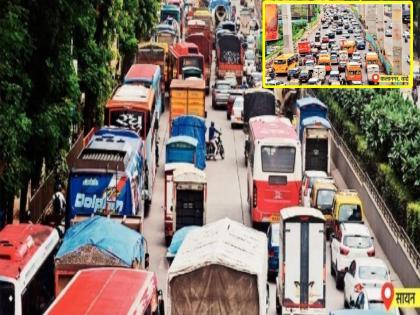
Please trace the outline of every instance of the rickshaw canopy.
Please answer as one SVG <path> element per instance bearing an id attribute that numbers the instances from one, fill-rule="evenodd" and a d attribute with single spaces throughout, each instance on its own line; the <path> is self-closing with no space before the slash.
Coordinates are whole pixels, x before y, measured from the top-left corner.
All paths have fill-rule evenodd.
<path id="1" fill-rule="evenodd" d="M 182 136 L 178 136 L 172 137 L 167 141 L 166 146 L 166 163 L 183 162 L 190 163 L 194 163 L 196 160 L 197 147 L 198 143 L 197 139 L 193 138 L 189 136 L 185 136 L 181 135 Z"/>

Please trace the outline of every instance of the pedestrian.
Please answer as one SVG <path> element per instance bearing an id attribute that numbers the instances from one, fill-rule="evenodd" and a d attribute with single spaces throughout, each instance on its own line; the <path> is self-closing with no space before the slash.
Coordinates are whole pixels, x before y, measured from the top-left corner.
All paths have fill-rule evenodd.
<path id="1" fill-rule="evenodd" d="M 63 189 L 61 185 L 62 184 L 58 184 L 56 188 L 56 192 L 54 193 L 52 202 L 53 206 L 53 213 L 56 215 L 60 215 L 64 214 L 66 206 L 66 200 L 63 193 Z"/>

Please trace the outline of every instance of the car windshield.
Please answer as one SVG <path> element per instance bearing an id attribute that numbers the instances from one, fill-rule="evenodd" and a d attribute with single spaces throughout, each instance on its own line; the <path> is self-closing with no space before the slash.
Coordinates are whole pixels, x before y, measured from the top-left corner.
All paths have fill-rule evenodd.
<path id="1" fill-rule="evenodd" d="M 339 220 L 342 221 L 360 221 L 362 220 L 361 209 L 360 205 L 356 204 L 344 204 L 340 206 L 339 211 Z"/>
<path id="2" fill-rule="evenodd" d="M 14 315 L 15 313 L 15 307 L 14 290 L 14 286 L 11 282 L 0 281 L 0 306 L 1 304 L 0 313 L 2 315 Z"/>
<path id="3" fill-rule="evenodd" d="M 262 170 L 263 172 L 286 173 L 292 173 L 294 170 L 295 159 L 295 155 L 296 151 L 294 147 L 274 146 L 261 146 L 261 156 Z"/>
<path id="4" fill-rule="evenodd" d="M 364 249 L 372 247 L 372 241 L 370 237 L 369 236 L 365 236 L 347 235 L 349 236 L 344 236 L 343 242 L 345 246 L 352 248 L 359 249 Z"/>
<path id="5" fill-rule="evenodd" d="M 328 208 L 331 210 L 333 200 L 335 193 L 335 191 L 333 190 L 318 190 L 317 199 L 317 204 L 319 208 Z"/>
<path id="6" fill-rule="evenodd" d="M 275 64 L 279 64 L 282 65 L 287 63 L 287 60 L 277 60 L 276 59 Z"/>
<path id="7" fill-rule="evenodd" d="M 369 280 L 387 280 L 388 278 L 388 272 L 386 268 L 377 266 L 361 266 L 360 265 L 358 274 L 360 279 Z"/>
<path id="8" fill-rule="evenodd" d="M 230 89 L 230 84 L 226 83 L 220 83 L 216 85 L 216 88 L 220 90 L 226 90 Z"/>

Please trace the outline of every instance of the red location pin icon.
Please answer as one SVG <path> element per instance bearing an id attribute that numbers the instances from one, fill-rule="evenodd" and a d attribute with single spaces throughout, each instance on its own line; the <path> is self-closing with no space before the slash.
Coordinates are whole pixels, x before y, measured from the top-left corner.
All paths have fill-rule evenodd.
<path id="1" fill-rule="evenodd" d="M 385 306 L 387 310 L 389 310 L 393 301 L 394 295 L 394 287 L 391 282 L 387 282 L 385 283 L 384 283 L 381 289 L 381 295 Z"/>

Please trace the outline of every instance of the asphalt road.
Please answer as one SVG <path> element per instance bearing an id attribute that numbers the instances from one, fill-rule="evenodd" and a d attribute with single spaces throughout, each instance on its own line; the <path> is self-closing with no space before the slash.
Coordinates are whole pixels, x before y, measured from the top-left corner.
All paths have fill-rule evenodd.
<path id="1" fill-rule="evenodd" d="M 224 110 L 216 111 L 211 108 L 211 94 L 206 98 L 207 122 L 214 121 L 217 128 L 222 130 L 222 138 L 225 149 L 225 160 L 208 161 L 205 171 L 207 175 L 208 187 L 208 194 L 206 219 L 207 223 L 226 217 L 250 226 L 250 215 L 247 201 L 246 172 L 243 156 L 245 136 L 241 129 L 232 130 Z M 159 137 L 160 141 L 160 158 L 156 181 L 154 185 L 153 200 L 150 211 L 144 222 L 144 234 L 147 240 L 150 257 L 150 270 L 156 272 L 158 279 L 158 287 L 163 290 L 167 311 L 169 311 L 169 301 L 167 297 L 167 280 L 168 264 L 165 257 L 167 249 L 164 240 L 164 214 L 163 210 L 164 196 L 164 145 L 169 135 L 168 112 L 167 109 L 160 119 Z M 327 272 L 327 310 L 343 309 L 343 293 L 335 289 L 335 280 Z M 270 282 L 270 303 L 269 314 L 275 314 L 275 285 Z M 345 188 L 344 180 L 334 167 L 332 167 L 332 174 L 335 178 L 339 187 Z M 399 278 L 388 264 L 391 269 L 391 278 L 396 286 L 401 286 Z M 376 255 L 380 258 L 386 259 L 380 246 L 376 243 Z M 329 271 L 330 251 L 328 243 L 327 250 L 327 269 Z M 239 1 L 232 0 L 233 5 L 239 8 Z"/>

